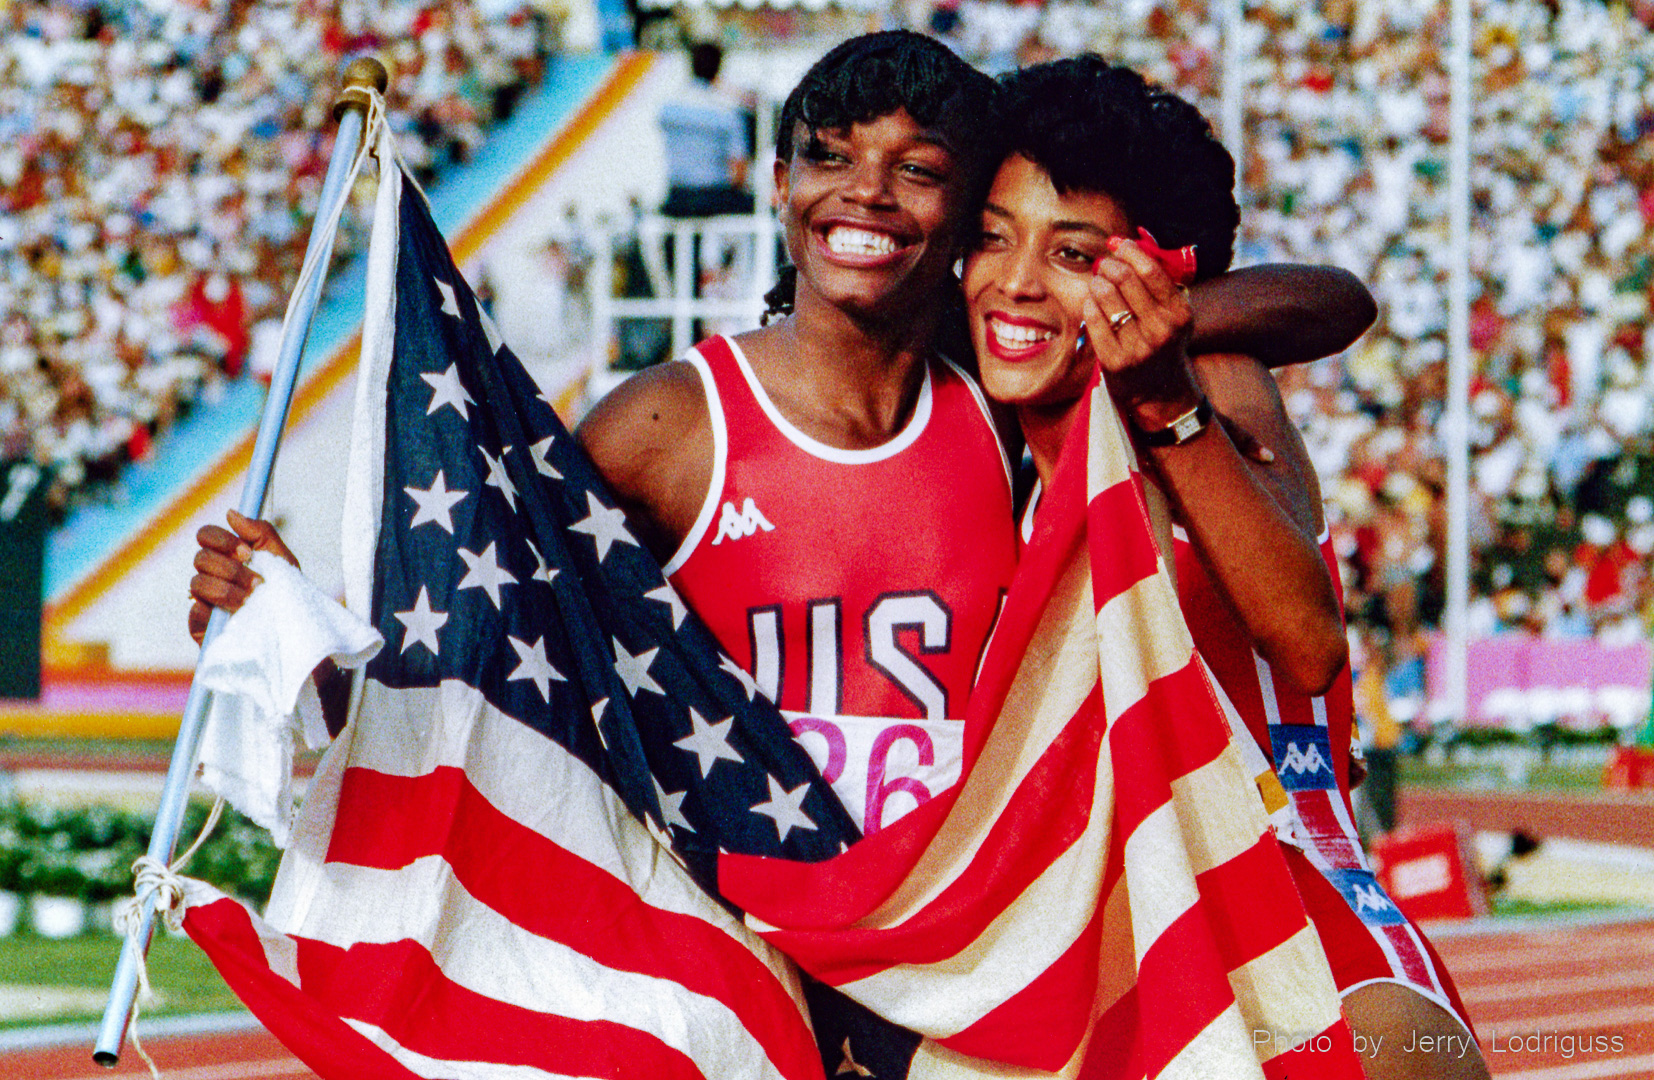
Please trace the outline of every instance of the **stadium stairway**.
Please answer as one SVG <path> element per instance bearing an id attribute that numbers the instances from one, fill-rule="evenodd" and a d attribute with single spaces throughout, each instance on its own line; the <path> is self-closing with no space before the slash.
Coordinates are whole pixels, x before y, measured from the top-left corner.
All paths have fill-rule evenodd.
<path id="1" fill-rule="evenodd" d="M 243 376 L 218 401 L 201 403 L 157 443 L 149 459 L 128 468 L 109 499 L 79 509 L 47 538 L 42 696 L 38 702 L 0 701 L 0 736 L 169 738 L 176 730 L 196 652 L 184 629 L 194 532 L 205 522 L 219 522 L 238 499 L 265 393 L 258 382 Z M 664 183 L 654 119 L 660 100 L 682 81 L 678 65 L 649 53 L 621 52 L 554 59 L 541 88 L 524 96 L 511 119 L 495 128 L 470 162 L 446 172 L 427 194 L 457 261 L 472 280 L 490 246 L 524 235 L 543 235 L 552 216 L 568 211 L 626 213 L 631 200 L 657 198 Z M 309 334 L 305 362 L 266 506 L 314 579 L 342 594 L 337 558 L 339 512 L 365 273 L 359 261 L 335 271 Z"/>

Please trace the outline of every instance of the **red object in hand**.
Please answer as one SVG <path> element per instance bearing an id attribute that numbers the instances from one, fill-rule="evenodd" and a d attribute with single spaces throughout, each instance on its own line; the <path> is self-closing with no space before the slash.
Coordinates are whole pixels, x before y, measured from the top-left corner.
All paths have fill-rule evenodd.
<path id="1" fill-rule="evenodd" d="M 1163 267 L 1176 285 L 1185 286 L 1193 282 L 1196 271 L 1196 245 L 1188 245 L 1175 249 L 1162 249 L 1147 230 L 1140 227 L 1138 231 L 1138 246 Z M 1111 252 L 1116 248 L 1121 239 L 1110 238 L 1109 245 Z M 1102 260 L 1100 258 L 1093 268 L 1093 273 L 1097 272 Z"/>

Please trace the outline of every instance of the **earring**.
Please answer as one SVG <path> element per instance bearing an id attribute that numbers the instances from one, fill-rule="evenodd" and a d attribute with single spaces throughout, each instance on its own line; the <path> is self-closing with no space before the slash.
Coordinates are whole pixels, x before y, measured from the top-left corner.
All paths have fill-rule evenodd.
<path id="1" fill-rule="evenodd" d="M 962 255 L 953 264 L 952 271 L 954 278 L 962 280 L 964 263 Z"/>

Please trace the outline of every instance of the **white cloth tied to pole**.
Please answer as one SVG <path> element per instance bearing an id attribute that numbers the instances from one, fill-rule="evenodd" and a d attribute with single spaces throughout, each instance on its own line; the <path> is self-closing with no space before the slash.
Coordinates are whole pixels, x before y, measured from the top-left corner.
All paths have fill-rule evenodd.
<path id="1" fill-rule="evenodd" d="M 358 668 L 379 651 L 384 639 L 367 623 L 321 591 L 295 567 L 271 553 L 255 551 L 248 566 L 264 579 L 202 653 L 196 678 L 214 693 L 200 753 L 200 783 L 270 832 L 276 845 L 286 847 L 293 816 L 293 762 L 296 738 L 313 750 L 330 742 L 312 672 L 323 659 L 332 658 L 340 668 Z"/>

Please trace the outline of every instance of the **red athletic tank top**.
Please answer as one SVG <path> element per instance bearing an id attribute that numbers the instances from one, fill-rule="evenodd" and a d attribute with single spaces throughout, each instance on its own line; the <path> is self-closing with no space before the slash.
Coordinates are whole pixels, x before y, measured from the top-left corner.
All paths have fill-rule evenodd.
<path id="1" fill-rule="evenodd" d="M 978 386 L 948 360 L 932 359 L 912 418 L 899 435 L 876 449 L 847 450 L 826 446 L 804 435 L 775 408 L 735 343 L 721 336 L 699 344 L 686 358 L 701 374 L 714 427 L 715 464 L 707 499 L 683 546 L 666 567 L 669 578 L 735 662 L 782 708 L 819 716 L 847 715 L 935 721 L 960 718 L 1016 560 L 1009 468 Z"/>
<path id="2" fill-rule="evenodd" d="M 1323 696 L 1312 696 L 1276 676 L 1266 661 L 1253 650 L 1248 635 L 1212 583 L 1193 548 L 1180 529 L 1173 530 L 1178 593 L 1181 607 L 1196 645 L 1267 758 L 1275 764 L 1284 784 L 1291 788 L 1295 772 L 1318 772 L 1321 767 L 1328 769 L 1345 804 L 1349 798 L 1347 769 L 1353 728 L 1353 690 L 1350 670 L 1347 664 Z M 1330 535 L 1325 535 L 1318 546 L 1330 569 L 1341 608 L 1343 599 L 1337 560 Z"/>

